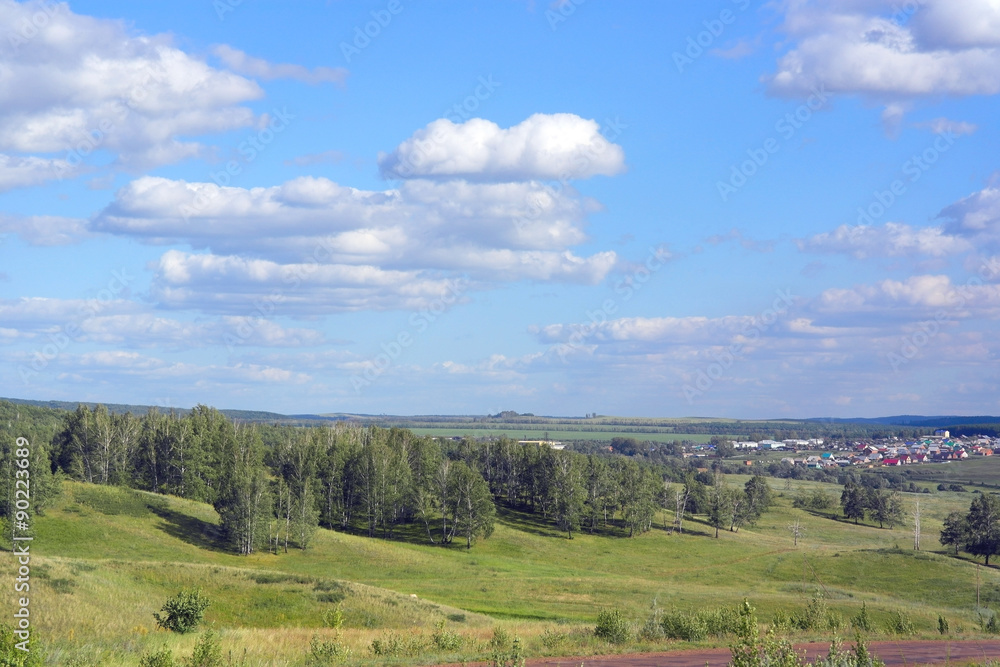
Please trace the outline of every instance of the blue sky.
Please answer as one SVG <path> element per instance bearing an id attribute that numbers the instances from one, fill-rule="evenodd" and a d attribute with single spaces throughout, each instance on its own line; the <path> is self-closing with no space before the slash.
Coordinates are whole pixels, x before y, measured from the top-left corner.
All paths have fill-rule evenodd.
<path id="1" fill-rule="evenodd" d="M 1000 144 L 996 119 L 1000 89 L 1000 7 L 995 0 L 723 0 L 695 3 L 516 0 L 271 2 L 263 0 L 181 0 L 173 3 L 0 1 L 0 381 L 12 397 L 315 412 L 482 414 L 506 409 L 556 415 L 722 416 L 745 418 L 1000 413 Z"/>

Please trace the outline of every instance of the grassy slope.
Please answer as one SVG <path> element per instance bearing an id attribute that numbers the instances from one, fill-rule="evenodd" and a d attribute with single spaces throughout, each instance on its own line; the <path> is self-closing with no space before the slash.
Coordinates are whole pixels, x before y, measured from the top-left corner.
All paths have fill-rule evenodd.
<path id="1" fill-rule="evenodd" d="M 345 638 L 360 656 L 373 637 L 389 629 L 428 634 L 436 621 L 451 617 L 450 626 L 484 641 L 497 618 L 528 639 L 532 652 L 544 651 L 536 639 L 545 628 L 584 629 L 602 606 L 620 605 L 631 619 L 641 623 L 654 596 L 662 607 L 718 606 L 751 597 L 765 621 L 777 609 L 797 610 L 814 590 L 825 588 L 831 607 L 849 618 L 865 600 L 877 616 L 899 608 L 911 614 L 920 631 L 931 632 L 940 613 L 971 630 L 976 565 L 935 553 L 940 520 L 952 509 L 967 509 L 971 494 L 921 494 L 924 552 L 912 552 L 910 527 L 892 531 L 852 524 L 790 508 L 790 497 L 797 488 L 819 486 L 835 497 L 840 487 L 795 481 L 757 528 L 710 539 L 708 526 L 689 521 L 687 534 L 670 536 L 659 529 L 635 539 L 581 535 L 570 541 L 527 515 L 504 511 L 494 536 L 467 550 L 426 545 L 417 530 L 395 542 L 321 530 L 312 549 L 280 555 L 259 554 L 244 559 L 218 549 L 213 540 L 216 517 L 211 507 L 174 498 L 152 498 L 153 509 L 131 492 L 67 483 L 58 504 L 37 522 L 33 553 L 33 610 L 35 626 L 65 655 L 91 651 L 105 664 L 138 664 L 107 652 L 114 646 L 122 652 L 166 642 L 184 654 L 195 640 L 153 633 L 152 613 L 178 588 L 200 586 L 214 602 L 205 619 L 223 630 L 227 646 L 250 646 L 263 664 L 296 664 L 270 661 L 269 655 L 302 654 L 312 632 L 320 632 L 322 612 L 341 594 L 348 620 Z M 1000 572 L 982 569 L 983 604 L 1000 603 Z M 806 530 L 798 549 L 793 546 L 786 526 L 798 518 Z M 2 577 L 12 576 L 12 558 L 0 566 Z M 561 650 L 588 650 L 578 643 Z"/>

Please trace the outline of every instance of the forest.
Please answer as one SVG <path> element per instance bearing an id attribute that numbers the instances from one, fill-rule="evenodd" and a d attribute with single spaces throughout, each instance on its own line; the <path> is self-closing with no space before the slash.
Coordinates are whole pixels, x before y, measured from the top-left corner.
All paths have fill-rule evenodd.
<path id="1" fill-rule="evenodd" d="M 231 420 L 213 408 L 200 406 L 183 415 L 152 410 L 142 416 L 81 405 L 71 412 L 35 414 L 41 424 L 32 435 L 36 507 L 44 511 L 47 496 L 58 491 L 57 478 L 63 477 L 93 484 L 123 486 L 210 503 L 219 514 L 221 537 L 236 553 L 249 554 L 262 549 L 276 552 L 308 547 L 317 526 L 392 539 L 399 530 L 418 526 L 427 541 L 434 544 L 461 543 L 467 548 L 492 532 L 498 508 L 508 507 L 537 514 L 571 538 L 577 530 L 630 537 L 651 530 L 656 513 L 670 511 L 673 528 L 681 532 L 686 513 L 708 514 L 713 525 L 734 531 L 755 521 L 768 506 L 770 493 L 761 479 L 740 488 L 727 488 L 721 470 L 697 472 L 678 459 L 671 463 L 642 461 L 634 457 L 587 454 L 522 444 L 508 438 L 482 441 L 421 438 L 406 430 L 342 422 L 312 428 L 251 424 Z M 10 516 L 11 488 L 3 488 L 0 515 Z"/>

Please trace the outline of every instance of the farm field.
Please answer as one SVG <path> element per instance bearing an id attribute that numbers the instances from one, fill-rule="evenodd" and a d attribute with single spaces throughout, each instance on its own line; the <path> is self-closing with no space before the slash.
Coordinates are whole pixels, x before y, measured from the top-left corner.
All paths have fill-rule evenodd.
<path id="1" fill-rule="evenodd" d="M 631 437 L 640 441 L 647 440 L 657 442 L 672 442 L 676 440 L 686 440 L 699 443 L 708 443 L 712 436 L 705 434 L 673 433 L 651 433 L 626 430 L 563 430 L 531 425 L 512 425 L 508 427 L 486 428 L 414 427 L 408 428 L 416 434 L 439 437 L 496 437 L 505 435 L 514 439 L 531 440 L 542 439 L 547 434 L 549 439 L 562 441 L 579 440 L 610 440 L 616 437 Z"/>
<path id="2" fill-rule="evenodd" d="M 955 632 L 975 633 L 976 564 L 941 554 L 936 533 L 949 510 L 967 510 L 972 493 L 920 494 L 924 551 L 913 551 L 910 527 L 882 530 L 792 508 L 791 497 L 800 490 L 820 490 L 838 498 L 840 486 L 771 479 L 780 498 L 756 528 L 713 537 L 704 522 L 687 521 L 684 535 L 668 535 L 660 525 L 640 537 L 578 534 L 572 540 L 530 515 L 502 508 L 495 533 L 470 550 L 429 545 L 417 529 L 392 540 L 321 530 L 311 549 L 276 555 L 261 553 L 244 558 L 225 551 L 215 541 L 216 512 L 207 505 L 123 489 L 64 482 L 62 495 L 37 523 L 33 548 L 34 622 L 58 664 L 137 665 L 140 651 L 168 645 L 178 654 L 189 654 L 196 638 L 156 631 L 152 616 L 166 598 L 182 588 L 199 588 L 214 602 L 206 614 L 206 625 L 220 630 L 223 647 L 241 656 L 247 650 L 248 665 L 302 665 L 311 637 L 331 638 L 333 631 L 322 627 L 323 612 L 340 602 L 347 622 L 340 638 L 354 651 L 350 662 L 370 662 L 372 641 L 402 634 L 428 638 L 439 621 L 465 638 L 464 648 L 453 655 L 429 654 L 406 662 L 483 659 L 494 625 L 523 638 L 528 655 L 599 653 L 611 650 L 591 634 L 599 610 L 619 606 L 629 620 L 641 626 L 654 600 L 663 609 L 712 608 L 751 599 L 765 623 L 779 610 L 800 611 L 812 595 L 822 591 L 831 610 L 846 620 L 857 613 L 863 601 L 879 623 L 895 610 L 910 616 L 920 636 L 935 637 L 938 615 L 948 617 Z M 982 605 L 1000 607 L 1000 571 L 979 567 Z M 661 650 L 690 644 L 660 641 L 631 643 L 631 650 Z M 796 547 L 787 526 L 797 519 L 803 530 Z M 13 576 L 13 559 L 3 559 L 3 576 Z M 821 634 L 799 634 L 797 640 L 822 638 Z M 731 475 L 730 484 L 742 484 L 748 478 Z M 917 496 L 904 494 L 908 509 Z"/>

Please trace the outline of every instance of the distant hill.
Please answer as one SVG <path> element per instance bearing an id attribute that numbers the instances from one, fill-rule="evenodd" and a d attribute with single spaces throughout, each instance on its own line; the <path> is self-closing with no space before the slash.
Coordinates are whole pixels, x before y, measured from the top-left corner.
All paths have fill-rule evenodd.
<path id="1" fill-rule="evenodd" d="M 981 424 L 1000 424 L 1000 417 L 994 416 L 935 416 L 909 415 L 872 418 L 812 418 L 803 421 L 822 423 L 845 424 L 873 424 L 909 426 L 923 428 L 942 428 L 950 426 Z"/>

